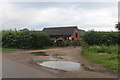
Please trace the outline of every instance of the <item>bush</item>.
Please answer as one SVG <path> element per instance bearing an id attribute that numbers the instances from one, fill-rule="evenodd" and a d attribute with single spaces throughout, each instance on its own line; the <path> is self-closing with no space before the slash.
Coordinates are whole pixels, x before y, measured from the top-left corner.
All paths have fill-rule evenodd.
<path id="1" fill-rule="evenodd" d="M 61 40 L 53 38 L 51 40 L 51 45 L 56 46 L 62 47 L 71 46 L 80 46 L 81 45 L 81 41 L 79 40 L 72 41 L 70 40 L 65 40 L 63 39 Z"/>
<path id="2" fill-rule="evenodd" d="M 81 46 L 81 41 L 80 40 L 77 40 L 73 41 L 73 46 Z"/>
<path id="3" fill-rule="evenodd" d="M 83 36 L 83 40 L 89 45 L 115 45 L 119 43 L 119 41 L 118 37 L 119 39 L 118 34 L 117 32 L 101 32 L 93 31 L 94 30 L 86 32 Z"/>
<path id="4" fill-rule="evenodd" d="M 2 48 L 2 31 L 0 31 L 0 48 Z"/>
<path id="5" fill-rule="evenodd" d="M 2 47 L 5 48 L 18 48 L 21 49 L 19 48 L 24 49 L 33 49 L 42 48 L 50 45 L 50 40 L 48 36 L 43 33 L 39 31 L 30 31 L 27 29 L 22 29 L 24 30 L 16 31 L 11 30 L 3 31 L 2 32 Z"/>
<path id="6" fill-rule="evenodd" d="M 81 44 L 81 45 L 83 48 L 87 48 L 88 46 L 88 44 L 84 41 L 82 39 Z"/>

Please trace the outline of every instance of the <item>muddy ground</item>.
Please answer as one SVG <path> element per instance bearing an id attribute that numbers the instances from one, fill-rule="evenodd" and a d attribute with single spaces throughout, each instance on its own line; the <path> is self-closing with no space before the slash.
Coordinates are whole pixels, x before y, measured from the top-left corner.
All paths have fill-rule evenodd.
<path id="1" fill-rule="evenodd" d="M 75 47 L 77 48 L 71 47 L 65 47 L 61 48 L 48 49 L 42 50 L 33 50 L 17 51 L 3 51 L 3 58 L 7 58 L 18 63 L 22 65 L 24 65 L 28 67 L 33 68 L 39 71 L 43 71 L 47 73 L 54 74 L 57 76 L 55 77 L 62 78 L 114 78 L 118 77 L 117 71 L 111 70 L 104 68 L 98 64 L 93 63 L 84 58 L 80 55 L 81 51 L 81 47 Z M 83 66 L 84 70 L 74 71 L 64 71 L 51 69 L 42 67 L 37 65 L 36 62 L 49 60 L 51 58 L 58 58 L 65 61 L 71 61 L 81 63 Z M 30 53 L 33 52 L 38 52 L 40 51 L 45 52 L 45 53 L 50 56 L 40 56 L 32 54 Z"/>

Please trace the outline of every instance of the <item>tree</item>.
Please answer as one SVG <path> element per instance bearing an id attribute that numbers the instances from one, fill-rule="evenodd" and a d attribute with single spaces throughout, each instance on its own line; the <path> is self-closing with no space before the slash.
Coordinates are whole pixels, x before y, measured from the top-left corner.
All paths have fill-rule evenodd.
<path id="1" fill-rule="evenodd" d="M 115 28 L 119 30 L 120 30 L 120 22 L 118 22 L 118 25 L 117 23 Z"/>
<path id="2" fill-rule="evenodd" d="M 29 31 L 29 29 L 25 28 L 21 30 L 19 31 Z"/>

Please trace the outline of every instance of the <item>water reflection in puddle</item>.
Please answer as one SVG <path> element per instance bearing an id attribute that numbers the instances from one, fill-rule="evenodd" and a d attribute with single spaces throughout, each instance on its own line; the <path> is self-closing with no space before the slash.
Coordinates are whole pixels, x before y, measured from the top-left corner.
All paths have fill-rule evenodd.
<path id="1" fill-rule="evenodd" d="M 68 61 L 47 61 L 43 62 L 38 62 L 37 64 L 44 67 L 55 69 L 69 71 L 75 71 L 83 69 L 82 68 L 81 64 L 79 63 Z"/>

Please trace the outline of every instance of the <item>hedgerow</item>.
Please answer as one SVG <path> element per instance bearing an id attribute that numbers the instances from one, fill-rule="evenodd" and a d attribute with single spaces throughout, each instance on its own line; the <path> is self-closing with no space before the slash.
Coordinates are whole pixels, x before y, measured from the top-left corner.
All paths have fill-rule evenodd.
<path id="1" fill-rule="evenodd" d="M 119 41 L 118 32 L 99 32 L 95 31 L 91 30 L 93 31 L 89 31 L 84 34 L 83 39 L 88 45 L 115 45 L 119 43 L 120 43 Z"/>
<path id="2" fill-rule="evenodd" d="M 6 30 L 2 31 L 2 47 L 5 48 L 14 48 L 27 49 L 31 49 L 42 48 L 50 45 L 50 41 L 49 37 L 40 31 L 31 31 L 27 29 L 22 29 L 24 30 L 15 31 L 17 30 Z"/>

